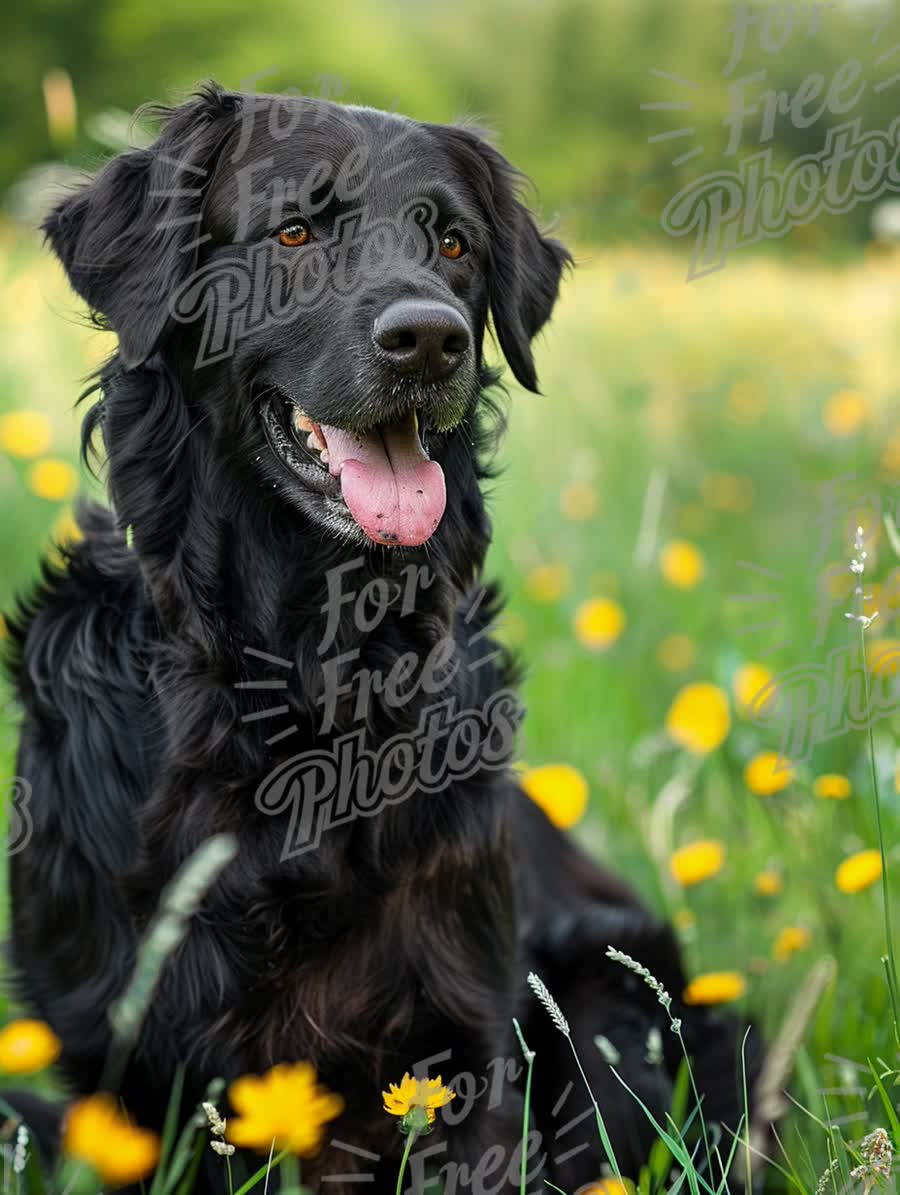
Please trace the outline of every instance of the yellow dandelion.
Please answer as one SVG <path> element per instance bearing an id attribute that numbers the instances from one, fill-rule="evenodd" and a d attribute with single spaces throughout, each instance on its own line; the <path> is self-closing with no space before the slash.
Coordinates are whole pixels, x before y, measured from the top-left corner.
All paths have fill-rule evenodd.
<path id="1" fill-rule="evenodd" d="M 544 812 L 555 825 L 564 829 L 570 828 L 582 818 L 588 806 L 589 789 L 585 777 L 575 768 L 567 764 L 548 764 L 527 770 L 523 775 L 521 782 L 525 792 Z"/>
<path id="2" fill-rule="evenodd" d="M 823 420 L 826 428 L 833 437 L 845 438 L 854 434 L 866 420 L 867 414 L 866 399 L 856 390 L 843 390 L 832 396 L 826 404 L 823 413 Z"/>
<path id="3" fill-rule="evenodd" d="M 693 641 L 688 635 L 681 633 L 674 633 L 664 638 L 657 647 L 657 657 L 661 666 L 668 671 L 675 672 L 687 670 L 695 662 L 697 654 L 696 647 Z"/>
<path id="4" fill-rule="evenodd" d="M 779 962 L 785 961 L 797 952 L 807 948 L 811 941 L 811 934 L 807 928 L 800 926 L 788 926 L 780 931 L 774 943 L 772 953 L 775 960 Z"/>
<path id="5" fill-rule="evenodd" d="M 854 894 L 869 887 L 880 879 L 882 872 L 882 861 L 880 851 L 876 849 L 868 849 L 853 854 L 844 859 L 837 869 L 835 875 L 835 883 L 839 890 L 846 894 Z"/>
<path id="6" fill-rule="evenodd" d="M 626 1178 L 617 1178 L 613 1176 L 608 1176 L 578 1188 L 574 1195 L 635 1195 L 636 1189 L 634 1183 Z"/>
<path id="7" fill-rule="evenodd" d="M 47 451 L 52 439 L 52 425 L 50 420 L 45 414 L 34 411 L 20 410 L 0 417 L 0 448 L 11 455 L 22 458 L 30 458 L 38 456 Z"/>
<path id="8" fill-rule="evenodd" d="M 152 1131 L 134 1126 L 120 1110 L 113 1096 L 101 1093 L 80 1100 L 71 1106 L 66 1117 L 63 1140 L 63 1149 L 67 1156 L 88 1163 L 107 1184 L 118 1186 L 139 1182 L 153 1171 L 159 1159 L 160 1140 Z"/>
<path id="9" fill-rule="evenodd" d="M 51 536 L 54 541 L 62 546 L 72 545 L 83 539 L 83 533 L 71 510 L 65 509 L 53 524 Z"/>
<path id="10" fill-rule="evenodd" d="M 400 1084 L 389 1084 L 389 1091 L 382 1092 L 385 1112 L 402 1119 L 405 1127 L 419 1131 L 434 1123 L 436 1116 L 436 1109 L 449 1103 L 455 1097 L 455 1093 L 443 1085 L 440 1075 L 433 1079 L 417 1079 L 405 1073 Z"/>
<path id="11" fill-rule="evenodd" d="M 747 764 L 744 770 L 744 780 L 750 791 L 759 796 L 766 797 L 774 795 L 782 791 L 790 785 L 794 778 L 794 771 L 788 761 L 778 753 L 773 751 L 764 751 L 754 756 Z"/>
<path id="12" fill-rule="evenodd" d="M 236 1113 L 227 1123 L 227 1138 L 234 1145 L 268 1152 L 274 1140 L 276 1150 L 287 1150 L 301 1157 L 311 1157 L 319 1152 L 326 1124 L 340 1115 L 344 1106 L 343 1099 L 318 1083 L 315 1069 L 309 1062 L 280 1063 L 261 1076 L 245 1075 L 232 1082 L 229 1088 L 229 1099 Z"/>
<path id="13" fill-rule="evenodd" d="M 666 729 L 673 740 L 692 754 L 703 756 L 717 748 L 726 738 L 730 728 L 730 715 L 727 694 L 719 687 L 711 683 L 699 682 L 685 686 L 676 696 L 666 716 Z"/>
<path id="14" fill-rule="evenodd" d="M 843 800 L 849 798 L 852 792 L 852 787 L 848 778 L 842 774 L 827 773 L 816 778 L 813 784 L 813 789 L 815 796 L 821 799 Z"/>
<path id="15" fill-rule="evenodd" d="M 723 843 L 717 840 L 707 839 L 687 844 L 674 851 L 669 862 L 671 873 L 677 882 L 685 887 L 691 886 L 713 877 L 721 871 L 726 857 L 726 849 Z"/>
<path id="16" fill-rule="evenodd" d="M 779 895 L 783 888 L 783 881 L 780 871 L 770 868 L 758 873 L 754 879 L 754 890 L 759 896 L 770 897 Z"/>
<path id="17" fill-rule="evenodd" d="M 594 514 L 597 504 L 597 498 L 595 489 L 590 483 L 582 481 L 572 481 L 563 488 L 560 497 L 560 507 L 563 515 L 573 521 L 583 521 L 588 519 Z"/>
<path id="18" fill-rule="evenodd" d="M 663 577 L 671 585 L 677 588 L 686 590 L 694 587 L 702 580 L 705 570 L 704 558 L 696 546 L 685 540 L 673 540 L 663 547 L 660 558 L 660 565 Z"/>
<path id="19" fill-rule="evenodd" d="M 0 640 L 6 638 L 8 634 L 8 629 L 6 621 L 4 616 L 0 613 Z"/>
<path id="20" fill-rule="evenodd" d="M 0 1030 L 0 1071 L 12 1074 L 32 1073 L 44 1069 L 57 1060 L 61 1052 L 61 1042 L 47 1023 L 40 1020 L 27 1018 L 12 1021 Z"/>
<path id="21" fill-rule="evenodd" d="M 83 539 L 83 533 L 70 510 L 66 509 L 55 521 L 50 533 L 50 544 L 47 549 L 47 558 L 55 565 L 60 568 L 64 568 L 67 563 L 66 552 L 71 550 L 76 543 Z"/>
<path id="22" fill-rule="evenodd" d="M 672 918 L 672 923 L 675 928 L 682 932 L 692 929 L 696 924 L 696 916 L 690 909 L 683 907 L 674 912 Z"/>
<path id="23" fill-rule="evenodd" d="M 893 638 L 878 638 L 867 643 L 865 651 L 867 664 L 872 674 L 881 677 L 893 677 L 898 675 L 898 663 L 900 663 L 900 639 Z"/>
<path id="24" fill-rule="evenodd" d="M 77 487 L 78 477 L 74 468 L 65 461 L 53 458 L 45 458 L 31 465 L 28 474 L 28 485 L 37 496 L 50 501 L 62 501 L 72 497 Z"/>
<path id="25" fill-rule="evenodd" d="M 573 622 L 575 635 L 583 645 L 595 650 L 602 650 L 612 645 L 622 634 L 626 621 L 624 610 L 617 602 L 609 598 L 597 597 L 583 602 L 576 611 Z"/>
<path id="26" fill-rule="evenodd" d="M 774 678 L 770 670 L 758 663 L 750 663 L 739 668 L 733 676 L 732 687 L 738 711 L 744 717 L 755 717 L 770 707 L 775 695 L 775 689 L 770 687 Z"/>
<path id="27" fill-rule="evenodd" d="M 526 590 L 534 601 L 544 603 L 551 603 L 560 599 L 569 588 L 571 583 L 569 571 L 564 565 L 556 564 L 546 564 L 535 567 L 528 573 L 525 580 Z"/>
<path id="28" fill-rule="evenodd" d="M 743 975 L 734 971 L 721 971 L 701 974 L 693 979 L 684 990 L 683 997 L 685 1003 L 691 1005 L 712 1005 L 731 1002 L 741 998 L 746 990 L 746 981 Z"/>

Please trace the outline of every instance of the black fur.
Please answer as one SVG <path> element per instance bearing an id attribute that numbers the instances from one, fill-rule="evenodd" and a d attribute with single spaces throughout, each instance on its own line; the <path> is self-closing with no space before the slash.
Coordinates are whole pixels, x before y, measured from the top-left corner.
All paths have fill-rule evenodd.
<path id="1" fill-rule="evenodd" d="M 359 651 L 353 668 L 387 671 L 407 652 L 422 662 L 445 637 L 453 641 L 458 670 L 440 689 L 460 709 L 477 709 L 516 681 L 515 663 L 487 635 L 499 599 L 478 587 L 491 529 L 480 489 L 499 422 L 481 346 L 489 318 L 517 380 L 537 389 L 531 342 L 550 316 L 568 253 L 540 232 L 517 196 L 515 172 L 479 132 L 315 101 L 256 97 L 248 145 L 235 162 L 251 100 L 212 86 L 164 116 L 163 131 L 152 147 L 119 156 L 48 218 L 45 231 L 77 291 L 120 337 L 85 425 L 85 446 L 101 434 L 113 511 L 83 511 L 84 538 L 61 571 L 45 565 L 43 582 L 13 620 L 14 675 L 25 714 L 18 770 L 32 785 L 33 839 L 11 862 L 12 951 L 23 998 L 63 1039 L 62 1072 L 74 1092 L 97 1085 L 110 1039 L 108 1009 L 131 973 L 138 938 L 177 867 L 213 833 L 232 830 L 241 845 L 166 968 L 121 1092 L 138 1121 L 160 1125 L 177 1064 L 187 1062 L 186 1099 L 197 1100 L 210 1078 L 260 1071 L 281 1060 L 308 1059 L 348 1106 L 333 1136 L 379 1155 L 376 1189 L 391 1189 L 403 1140 L 381 1106 L 380 1091 L 419 1061 L 450 1051 L 430 1073 L 487 1075 L 494 1058 L 518 1059 L 511 1018 L 516 1015 L 536 1052 L 534 1121 L 546 1159 L 530 1190 L 547 1177 L 568 1191 L 600 1175 L 603 1158 L 592 1115 L 556 1139 L 559 1128 L 589 1105 L 566 1043 L 526 988 L 527 971 L 537 969 L 566 1012 L 625 1172 L 635 1177 L 652 1139 L 642 1112 L 618 1086 L 592 1042 L 602 1032 L 621 1049 L 623 1074 L 662 1119 L 680 1057 L 663 1012 L 646 986 L 603 956 L 610 942 L 646 963 L 678 999 L 684 980 L 673 934 L 544 818 L 503 768 L 475 774 L 326 831 L 315 850 L 283 860 L 288 815 L 261 812 L 255 794 L 278 763 L 363 726 L 370 748 L 418 725 L 428 694 L 399 705 L 376 693 L 358 722 L 352 693 L 337 700 L 332 726 L 322 731 L 322 638 L 327 617 L 329 570 L 361 557 L 347 584 L 402 578 L 411 563 L 432 570 L 409 612 L 396 600 L 373 630 L 361 630 L 345 606 L 331 653 Z M 264 245 L 283 216 L 276 179 L 302 181 L 323 159 L 337 169 L 356 146 L 370 150 L 372 168 L 361 201 L 369 219 L 390 218 L 419 194 L 431 195 L 444 223 L 464 228 L 470 251 L 457 262 L 437 256 L 244 335 L 220 361 L 197 365 L 200 324 L 173 319 L 171 298 L 194 273 Z M 423 548 L 390 549 L 363 542 L 324 513 L 321 497 L 293 484 L 262 434 L 259 404 L 272 393 L 324 424 L 365 428 L 415 403 L 447 482 L 447 510 Z M 398 295 L 444 302 L 463 315 L 472 334 L 471 354 L 447 382 L 397 387 L 370 354 L 371 320 Z M 520 1081 L 426 1141 L 436 1164 L 465 1163 L 471 1190 L 513 1190 L 522 1105 Z M 735 1028 L 729 1020 L 678 1007 L 706 1096 L 706 1118 L 737 1126 L 741 1110 Z M 307 1184 L 371 1164 L 330 1145 L 302 1173 Z M 649 1028 L 660 1027 L 666 1057 L 654 1068 L 644 1058 Z M 239 171 L 262 162 L 255 185 L 263 200 L 241 198 Z M 290 137 L 274 138 L 266 121 L 272 111 L 296 120 Z M 218 1161 L 210 1154 L 200 1184 L 224 1190 Z M 274 693 L 235 686 L 273 676 L 289 684 Z M 491 1145 L 507 1151 L 503 1167 L 475 1169 Z M 341 206 L 330 202 L 312 222 L 324 237 Z M 290 707 L 282 721 L 245 719 L 277 703 Z M 293 661 L 292 671 L 270 667 L 245 646 Z M 265 741 L 291 722 L 298 731 L 273 745 Z"/>

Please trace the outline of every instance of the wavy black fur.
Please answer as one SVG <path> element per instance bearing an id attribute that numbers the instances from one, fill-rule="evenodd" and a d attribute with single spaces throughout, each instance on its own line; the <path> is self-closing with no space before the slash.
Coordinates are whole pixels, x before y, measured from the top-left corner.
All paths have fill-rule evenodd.
<path id="1" fill-rule="evenodd" d="M 431 697 L 421 692 L 401 706 L 375 694 L 358 722 L 351 696 L 338 701 L 331 729 L 322 731 L 323 656 L 329 570 L 360 557 L 346 584 L 404 578 L 409 565 L 426 565 L 434 579 L 405 614 L 396 600 L 375 628 L 361 631 L 346 606 L 330 654 L 357 650 L 354 668 L 386 672 L 407 652 L 421 663 L 442 639 L 452 639 L 458 671 L 440 689 L 460 709 L 477 709 L 517 680 L 515 662 L 486 633 L 500 606 L 496 591 L 479 589 L 490 529 L 481 490 L 500 421 L 481 347 L 490 311 L 497 339 L 518 380 L 536 389 L 530 342 L 549 317 L 568 254 L 540 233 L 516 194 L 516 174 L 480 133 L 309 100 L 254 99 L 257 118 L 277 106 L 298 117 L 298 132 L 278 141 L 259 118 L 242 159 L 233 161 L 250 100 L 211 85 L 164 117 L 154 146 L 120 156 L 50 216 L 45 230 L 79 294 L 120 337 L 85 422 L 85 446 L 102 437 L 112 509 L 82 511 L 83 537 L 60 570 L 45 563 L 43 580 L 12 621 L 13 674 L 25 713 L 18 770 L 33 786 L 34 837 L 11 861 L 12 947 L 21 996 L 63 1039 L 62 1071 L 73 1092 L 96 1086 L 110 1042 L 108 1011 L 132 970 L 139 936 L 176 868 L 213 833 L 232 830 L 241 845 L 168 965 L 121 1090 L 138 1120 L 159 1126 L 178 1063 L 187 1064 L 186 1099 L 198 1099 L 210 1077 L 261 1071 L 279 1060 L 309 1059 L 348 1105 L 333 1137 L 380 1157 L 377 1164 L 330 1144 L 304 1168 L 304 1181 L 318 1190 L 325 1176 L 373 1168 L 378 1189 L 391 1189 L 403 1140 L 381 1107 L 380 1090 L 422 1060 L 443 1054 L 430 1073 L 488 1075 L 494 1058 L 518 1059 L 511 1021 L 517 1015 L 536 1054 L 534 1128 L 543 1135 L 530 1167 L 534 1191 L 545 1176 L 569 1191 L 600 1175 L 603 1157 L 592 1116 L 556 1136 L 588 1104 L 567 1044 L 526 989 L 525 974 L 538 969 L 567 1015 L 624 1171 L 635 1176 L 653 1138 L 642 1112 L 619 1088 L 592 1041 L 603 1032 L 622 1054 L 621 1073 L 662 1119 L 680 1056 L 664 1014 L 645 985 L 603 956 L 610 942 L 642 960 L 677 997 L 684 981 L 674 936 L 524 798 L 507 768 L 487 769 L 327 831 L 315 850 L 283 860 L 288 817 L 260 811 L 256 791 L 279 762 L 363 726 L 370 748 L 416 726 Z M 471 251 L 459 266 L 441 258 L 242 338 L 224 360 L 197 367 L 198 325 L 174 322 L 168 300 L 196 269 L 263 242 L 272 230 L 263 202 L 240 233 L 237 173 L 246 162 L 267 162 L 265 178 L 302 177 L 318 159 L 338 164 L 357 145 L 386 167 L 398 134 L 405 139 L 406 167 L 372 174 L 364 198 L 371 214 L 390 215 L 424 190 L 467 234 Z M 397 393 L 368 352 L 371 315 L 398 293 L 449 302 L 473 332 L 472 360 L 446 391 L 466 403 L 461 423 L 429 440 L 447 482 L 447 510 L 432 540 L 420 550 L 362 546 L 323 518 L 321 499 L 292 484 L 260 430 L 259 401 L 272 391 L 300 403 L 319 422 L 360 425 L 390 416 Z M 428 1140 L 434 1166 L 461 1163 L 445 1190 L 512 1191 L 521 1112 L 521 1081 Z M 736 1029 L 730 1019 L 679 1007 L 709 1119 L 737 1126 L 741 1105 Z M 438 425 L 446 396 L 439 385 L 420 392 L 423 426 Z M 209 1155 L 199 1181 L 204 1190 L 224 1189 L 219 1160 Z M 647 1034 L 654 1025 L 663 1033 L 664 1060 L 647 1064 Z M 290 672 L 244 652 L 247 646 L 293 662 Z M 290 708 L 280 721 L 246 719 L 276 703 Z M 289 687 L 269 692 L 236 685 L 285 678 Z M 298 729 L 278 743 L 265 742 L 289 723 Z"/>

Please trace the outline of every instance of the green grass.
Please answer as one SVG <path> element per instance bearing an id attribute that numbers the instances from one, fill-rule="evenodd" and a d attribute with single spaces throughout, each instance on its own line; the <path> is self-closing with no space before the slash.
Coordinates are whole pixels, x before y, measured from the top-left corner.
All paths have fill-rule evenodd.
<path id="1" fill-rule="evenodd" d="M 662 915 L 677 916 L 691 972 L 738 971 L 748 984 L 737 1009 L 774 1037 L 818 958 L 832 956 L 836 971 L 806 1028 L 793 1066 L 792 1095 L 817 1118 L 851 1118 L 841 1129 L 848 1142 L 891 1120 L 871 1075 L 861 1070 L 879 1058 L 895 1068 L 897 1051 L 881 958 L 886 948 L 880 886 L 845 895 L 835 885 L 835 868 L 851 852 L 879 847 L 866 733 L 857 729 L 820 744 L 785 791 L 764 799 L 747 790 L 742 769 L 758 751 L 778 748 L 779 735 L 732 710 L 732 728 L 724 744 L 701 761 L 688 757 L 665 736 L 665 715 L 676 693 L 691 681 L 710 681 L 730 691 L 736 669 L 754 661 L 777 673 L 797 665 L 818 666 L 855 631 L 843 617 L 849 598 L 830 604 L 819 635 L 819 579 L 829 563 L 844 578 L 859 503 L 871 540 L 866 592 L 875 591 L 879 616 L 868 637 L 897 637 L 900 568 L 871 504 L 896 509 L 900 483 L 900 441 L 894 423 L 900 389 L 900 264 L 885 256 L 835 272 L 798 260 L 736 259 L 719 275 L 687 285 L 685 261 L 663 253 L 583 251 L 552 325 L 537 345 L 542 397 L 512 390 L 503 471 L 491 487 L 496 539 L 488 564 L 510 597 L 503 633 L 520 647 L 528 668 L 522 754 L 529 766 L 558 761 L 574 765 L 588 779 L 591 805 L 575 832 L 606 862 L 623 873 Z M 76 306 L 54 267 L 11 233 L 0 246 L 0 283 L 11 323 L 0 347 L 0 411 L 41 410 L 53 421 L 52 455 L 75 461 L 78 420 L 70 409 L 82 378 L 108 341 L 75 322 Z M 65 505 L 40 499 L 28 487 L 29 462 L 0 453 L 0 598 L 4 603 L 33 576 L 39 550 Z M 900 809 L 896 784 L 897 714 L 876 723 L 872 739 L 894 903 L 898 893 Z M 795 1108 L 780 1133 L 802 1188 L 812 1191 L 830 1159 L 829 1133 Z M 627 620 L 621 637 L 604 651 L 589 650 L 574 634 L 573 619 L 581 603 L 598 594 L 618 601 Z M 722 840 L 728 853 L 720 874 L 684 891 L 667 869 L 673 848 L 701 837 Z M 705 575 L 693 589 L 676 590 L 660 575 L 659 550 L 675 537 L 695 544 L 705 559 Z M 843 436 L 825 419 L 829 401 L 843 390 L 862 395 L 863 419 Z M 653 475 L 666 486 L 644 561 L 635 557 L 648 486 Z M 812 780 L 824 771 L 846 774 L 854 787 L 850 799 L 829 802 L 813 796 Z M 660 643 L 674 633 L 689 638 L 695 658 L 679 671 L 668 670 L 657 656 Z M 597 508 L 584 520 L 564 515 L 561 504 L 572 481 L 591 485 Z M 783 962 L 773 959 L 774 940 L 787 925 L 808 928 L 809 944 Z M 840 487 L 842 515 L 822 532 L 820 486 L 850 476 Z M 709 475 L 739 476 L 743 509 L 722 509 Z M 558 567 L 561 593 L 549 602 L 534 595 L 534 569 Z M 767 899 L 754 894 L 755 874 L 771 866 L 783 873 L 783 892 Z M 0 722 L 0 777 L 13 775 L 14 722 Z M 848 1083 L 874 1090 L 872 1099 L 821 1091 L 846 1088 Z M 886 1074 L 887 1107 L 897 1103 L 893 1074 Z M 749 593 L 774 595 L 758 605 L 734 599 Z M 773 1169 L 769 1189 L 782 1189 L 788 1180 Z"/>

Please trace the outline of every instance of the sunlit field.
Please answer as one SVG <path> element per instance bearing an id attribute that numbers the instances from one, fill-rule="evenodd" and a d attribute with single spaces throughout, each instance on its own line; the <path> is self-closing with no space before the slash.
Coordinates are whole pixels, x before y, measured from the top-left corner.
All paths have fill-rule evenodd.
<path id="1" fill-rule="evenodd" d="M 510 388 L 501 473 L 490 485 L 496 537 L 488 565 L 509 596 L 500 632 L 524 657 L 528 713 L 521 745 L 525 783 L 533 797 L 675 924 L 684 942 L 696 1000 L 729 1003 L 773 1039 L 791 1023 L 785 1066 L 798 1107 L 789 1104 L 772 1157 L 791 1177 L 770 1169 L 768 1188 L 814 1190 L 831 1157 L 826 1123 L 839 1122 L 845 1140 L 856 1142 L 879 1125 L 896 1133 L 868 1066 L 872 1062 L 893 1102 L 897 1049 L 882 959 L 886 946 L 872 751 L 894 904 L 900 887 L 899 702 L 890 698 L 900 649 L 900 562 L 888 534 L 900 503 L 900 258 L 875 246 L 863 262 L 828 272 L 810 259 L 734 258 L 722 273 L 687 284 L 687 260 L 658 251 L 604 251 L 582 246 L 552 324 L 537 346 L 541 397 Z M 71 536 L 79 417 L 72 409 L 84 377 L 111 349 L 111 337 L 88 328 L 60 272 L 35 243 L 7 230 L 0 243 L 0 286 L 8 323 L 0 347 L 0 604 L 27 585 L 49 536 Z M 870 744 L 858 678 L 839 669 L 863 635 L 874 709 Z M 15 714 L 6 693 L 0 730 L 0 778 L 14 778 Z M 861 525 L 865 542 L 864 605 L 855 605 L 854 536 Z M 785 691 L 793 695 L 795 758 L 784 747 Z M 797 670 L 774 692 L 765 686 L 788 670 Z M 801 698 L 815 707 L 802 726 Z"/>

